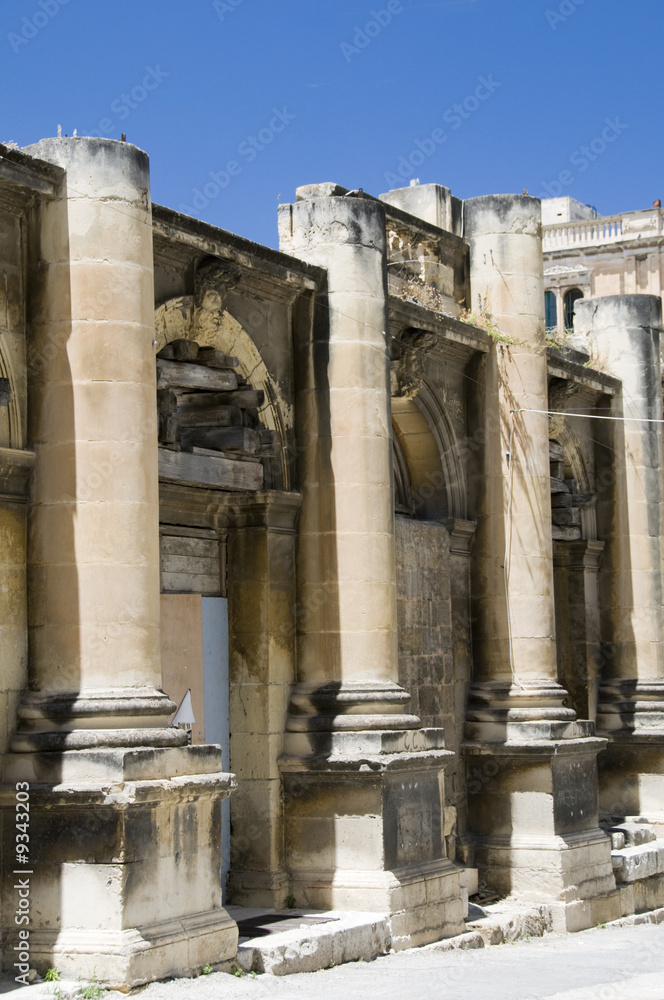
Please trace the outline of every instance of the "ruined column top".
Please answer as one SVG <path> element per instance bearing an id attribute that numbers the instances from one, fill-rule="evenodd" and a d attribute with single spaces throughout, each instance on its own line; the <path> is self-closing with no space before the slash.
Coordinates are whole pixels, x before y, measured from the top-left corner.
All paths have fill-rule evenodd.
<path id="1" fill-rule="evenodd" d="M 310 196 L 305 199 L 301 198 L 293 204 L 280 205 L 278 219 L 281 250 L 307 259 L 307 249 L 328 246 L 350 245 L 369 248 L 385 254 L 385 209 L 383 204 L 375 199 L 329 195 L 324 192 L 331 184 L 306 186 Z M 323 194 L 314 193 L 323 189 Z"/>
<path id="2" fill-rule="evenodd" d="M 95 197 L 101 197 L 117 195 L 118 180 L 120 175 L 129 188 L 149 189 L 149 155 L 134 144 L 111 139 L 81 136 L 46 138 L 24 148 L 23 152 L 66 169 L 70 179 L 75 179 L 76 183 L 94 189 Z M 118 196 L 125 196 L 124 192 Z"/>
<path id="3" fill-rule="evenodd" d="M 588 333 L 611 328 L 634 329 L 642 328 L 649 331 L 662 329 L 662 302 L 659 296 L 644 294 L 630 294 L 626 295 L 617 295 L 578 300 L 575 304 L 575 319 L 574 323 L 575 333 Z"/>
<path id="4" fill-rule="evenodd" d="M 527 195 L 509 194 L 501 194 L 475 197 L 464 201 L 464 234 L 466 238 L 484 234 L 520 234 L 538 237 L 541 232 L 541 203 L 539 199 Z"/>

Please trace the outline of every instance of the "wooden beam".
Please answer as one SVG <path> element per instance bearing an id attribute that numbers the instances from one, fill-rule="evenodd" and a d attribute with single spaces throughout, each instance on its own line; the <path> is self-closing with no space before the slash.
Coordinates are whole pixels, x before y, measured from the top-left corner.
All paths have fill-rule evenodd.
<path id="1" fill-rule="evenodd" d="M 214 370 L 201 365 L 157 359 L 157 389 L 175 388 L 212 390 L 216 392 L 237 389 L 237 376 L 232 372 Z M 231 398 L 228 403 L 237 402 Z"/>
<path id="2" fill-rule="evenodd" d="M 167 359 L 185 362 L 188 361 L 195 361 L 199 354 L 199 346 L 197 342 L 184 338 L 171 341 L 157 354 L 157 359 Z"/>
<path id="3" fill-rule="evenodd" d="M 222 406 L 197 407 L 179 410 L 174 418 L 180 428 L 220 427 L 242 426 L 242 410 L 236 406 Z"/>
<path id="4" fill-rule="evenodd" d="M 250 428 L 239 426 L 211 426 L 207 427 L 192 427 L 182 430 L 181 439 L 183 448 L 196 446 L 208 449 L 227 451 L 238 451 L 251 454 L 255 454 L 261 446 L 261 440 L 259 434 Z"/>
<path id="5" fill-rule="evenodd" d="M 199 348 L 197 359 L 197 363 L 202 364 L 215 369 L 226 369 L 239 367 L 239 359 L 235 357 L 225 355 L 224 353 L 210 346 L 203 346 Z"/>
<path id="6" fill-rule="evenodd" d="M 263 484 L 263 466 L 257 462 L 235 461 L 217 456 L 194 454 L 186 452 L 176 452 L 159 448 L 159 476 L 164 481 L 188 483 L 195 486 L 212 487 L 236 490 L 260 490 Z"/>

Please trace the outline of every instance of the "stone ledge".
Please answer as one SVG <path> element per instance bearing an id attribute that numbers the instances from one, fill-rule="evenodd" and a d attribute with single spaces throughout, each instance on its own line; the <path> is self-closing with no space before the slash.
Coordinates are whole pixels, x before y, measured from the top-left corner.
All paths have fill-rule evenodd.
<path id="1" fill-rule="evenodd" d="M 619 850 L 612 850 L 611 855 L 614 872 L 617 881 L 627 883 L 648 878 L 652 876 L 664 874 L 664 839 L 659 839 L 654 841 L 636 846 L 626 847 Z"/>
<path id="2" fill-rule="evenodd" d="M 313 911 L 302 915 L 329 918 L 329 923 L 309 925 L 248 940 L 238 947 L 236 965 L 246 972 L 260 972 L 278 976 L 304 972 L 312 972 L 353 961 L 368 961 L 389 951 L 391 946 L 390 918 L 384 914 L 330 911 Z M 230 912 L 236 920 L 240 919 L 242 909 L 230 907 Z"/>

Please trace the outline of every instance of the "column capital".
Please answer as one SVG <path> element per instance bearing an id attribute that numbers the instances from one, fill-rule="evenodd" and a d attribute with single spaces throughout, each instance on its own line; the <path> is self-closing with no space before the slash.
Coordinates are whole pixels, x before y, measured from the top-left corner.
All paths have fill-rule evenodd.
<path id="1" fill-rule="evenodd" d="M 476 521 L 457 518 L 447 518 L 442 522 L 450 535 L 450 551 L 455 554 L 470 556 L 473 547 L 477 525 Z"/>
<path id="2" fill-rule="evenodd" d="M 574 569 L 586 569 L 598 573 L 606 544 L 604 540 L 594 539 L 580 539 L 571 541 L 553 541 L 554 565 Z"/>

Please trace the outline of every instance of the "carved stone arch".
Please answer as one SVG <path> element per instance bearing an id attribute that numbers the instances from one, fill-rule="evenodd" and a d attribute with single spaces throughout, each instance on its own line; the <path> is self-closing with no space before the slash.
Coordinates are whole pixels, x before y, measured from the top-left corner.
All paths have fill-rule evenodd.
<path id="1" fill-rule="evenodd" d="M 597 539 L 597 524 L 594 500 L 590 502 L 586 499 L 594 494 L 594 485 L 588 472 L 587 467 L 578 439 L 565 418 L 556 416 L 555 421 L 555 427 L 551 427 L 552 439 L 562 447 L 564 456 L 565 470 L 565 479 L 576 481 L 576 488 L 574 492 L 577 497 L 584 497 L 587 501 L 580 507 L 581 531 L 581 538 L 592 540 Z"/>
<path id="2" fill-rule="evenodd" d="M 412 511 L 417 518 L 429 520 L 441 520 L 449 518 L 466 519 L 466 491 L 458 444 L 452 425 L 434 391 L 426 380 L 422 380 L 417 394 L 411 397 L 399 396 L 392 398 L 392 420 L 396 443 L 395 454 L 405 465 L 406 469 L 395 468 L 395 483 L 409 481 Z"/>
<path id="3" fill-rule="evenodd" d="M 5 338 L 4 334 L 0 333 L 0 380 L 7 380 L 4 384 L 8 386 L 8 400 L 7 405 L 0 405 L 0 447 L 7 447 L 20 450 L 24 445 L 23 438 L 23 432 L 19 402 L 15 379 L 10 357 L 10 353 Z M 4 382 L 0 382 L 1 387 Z M 5 393 L 1 394 L 5 397 Z"/>
<path id="4" fill-rule="evenodd" d="M 426 417 L 437 445 L 444 477 L 447 496 L 447 516 L 460 519 L 467 519 L 467 495 L 464 470 L 457 438 L 451 422 L 440 399 L 425 378 L 416 400 Z"/>
<path id="5" fill-rule="evenodd" d="M 221 292 L 216 288 L 207 287 L 196 297 L 189 295 L 175 297 L 161 304 L 155 311 L 155 323 L 156 353 L 171 341 L 178 339 L 194 340 L 201 346 L 213 347 L 225 354 L 238 358 L 238 372 L 250 383 L 252 388 L 263 391 L 265 400 L 258 417 L 265 428 L 276 432 L 279 445 L 278 458 L 273 459 L 272 488 L 290 490 L 292 477 L 288 462 L 287 431 L 292 425 L 293 414 L 280 398 L 276 385 L 250 335 L 223 305 Z"/>
<path id="6" fill-rule="evenodd" d="M 408 462 L 397 431 L 393 435 L 393 462 L 394 474 L 395 508 L 396 513 L 407 514 L 413 514 L 413 501 Z"/>

